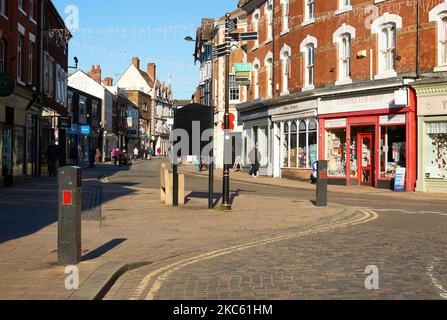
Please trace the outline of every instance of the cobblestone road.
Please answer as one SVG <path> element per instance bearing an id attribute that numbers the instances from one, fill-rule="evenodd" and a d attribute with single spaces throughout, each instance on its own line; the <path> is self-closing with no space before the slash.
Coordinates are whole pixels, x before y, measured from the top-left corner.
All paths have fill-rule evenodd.
<path id="1" fill-rule="evenodd" d="M 446 226 L 446 217 L 436 216 L 407 216 L 392 212 L 379 214 L 377 219 L 364 223 L 288 239 L 251 247 L 244 250 L 197 261 L 183 266 L 161 276 L 162 280 L 157 284 L 152 281 L 147 287 L 154 291 L 153 296 L 147 288 L 139 295 L 135 295 L 142 280 L 154 271 L 154 267 L 134 271 L 120 279 L 105 299 L 124 299 L 143 298 L 185 300 L 194 299 L 369 299 L 447 299 L 447 262 L 445 251 L 447 247 Z M 379 268 L 379 290 L 365 290 L 365 281 L 368 275 L 364 271 L 369 264 Z M 438 219 L 436 227 L 427 227 L 427 220 Z"/>

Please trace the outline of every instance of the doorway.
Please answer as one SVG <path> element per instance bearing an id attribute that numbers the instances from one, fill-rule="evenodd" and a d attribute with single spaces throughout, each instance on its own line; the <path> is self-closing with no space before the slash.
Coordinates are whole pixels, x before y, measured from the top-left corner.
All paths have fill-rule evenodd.
<path id="1" fill-rule="evenodd" d="M 374 176 L 374 135 L 371 133 L 358 133 L 358 155 L 359 181 L 360 185 L 367 186 L 373 186 Z"/>

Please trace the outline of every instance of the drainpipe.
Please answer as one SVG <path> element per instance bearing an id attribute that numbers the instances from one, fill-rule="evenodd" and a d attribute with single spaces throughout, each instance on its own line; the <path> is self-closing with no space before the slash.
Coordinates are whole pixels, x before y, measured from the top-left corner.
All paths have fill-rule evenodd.
<path id="1" fill-rule="evenodd" d="M 275 12 L 275 0 L 271 0 L 272 4 L 272 55 L 273 53 L 272 62 L 273 66 L 272 67 L 273 71 L 272 72 L 272 96 L 275 97 L 276 95 L 275 76 L 275 29 L 276 22 L 275 19 L 276 19 Z"/>
<path id="2" fill-rule="evenodd" d="M 416 25 L 417 23 L 416 40 L 416 78 L 419 79 L 421 75 L 420 72 L 420 0 L 417 0 L 417 4 L 416 13 L 417 20 Z"/>

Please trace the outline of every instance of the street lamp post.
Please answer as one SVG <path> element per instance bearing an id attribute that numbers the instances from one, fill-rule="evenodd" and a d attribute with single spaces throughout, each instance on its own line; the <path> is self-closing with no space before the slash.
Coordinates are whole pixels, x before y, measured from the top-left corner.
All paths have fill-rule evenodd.
<path id="1" fill-rule="evenodd" d="M 225 103 L 224 126 L 223 163 L 223 190 L 222 209 L 226 211 L 231 210 L 230 197 L 230 166 L 228 162 L 229 145 L 227 144 L 230 142 L 229 129 L 229 106 L 230 92 L 229 88 L 230 82 L 229 76 L 230 62 L 230 49 L 229 51 L 230 43 L 229 24 L 230 14 L 227 12 L 225 22 L 225 41 L 226 45 L 225 58 L 226 62 L 225 71 Z"/>

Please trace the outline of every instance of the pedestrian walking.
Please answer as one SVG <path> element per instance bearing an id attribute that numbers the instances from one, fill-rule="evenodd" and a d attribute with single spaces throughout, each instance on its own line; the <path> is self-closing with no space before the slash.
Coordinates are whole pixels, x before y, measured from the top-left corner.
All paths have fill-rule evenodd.
<path id="1" fill-rule="evenodd" d="M 47 151 L 48 165 L 49 176 L 51 177 L 52 176 L 56 177 L 57 175 L 57 171 L 59 166 L 59 162 L 61 154 L 61 149 L 59 145 L 58 146 L 55 142 L 51 142 L 53 143 L 49 146 Z"/>
<path id="2" fill-rule="evenodd" d="M 95 163 L 100 163 L 101 161 L 101 152 L 99 148 L 96 149 L 95 158 Z"/>
<path id="3" fill-rule="evenodd" d="M 114 165 L 117 166 L 118 166 L 119 156 L 120 156 L 119 151 L 119 150 L 120 149 L 116 148 L 112 150 L 112 158 L 114 162 Z"/>
<path id="4" fill-rule="evenodd" d="M 71 164 L 77 164 L 78 162 L 78 150 L 77 146 L 73 145 L 70 150 L 69 155 L 69 157 Z"/>
<path id="5" fill-rule="evenodd" d="M 139 151 L 137 147 L 135 145 L 135 148 L 133 150 L 133 156 L 135 162 L 138 158 L 139 156 Z"/>

